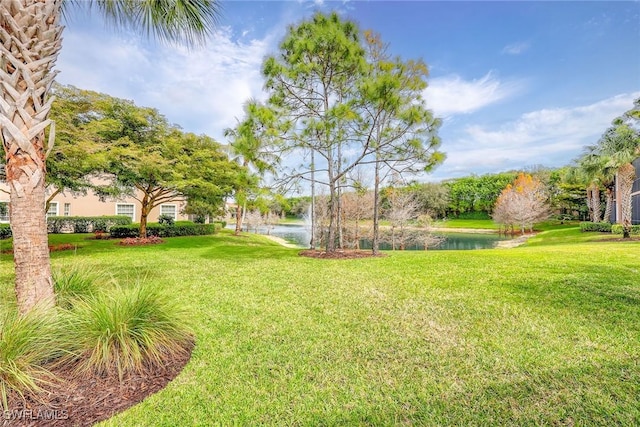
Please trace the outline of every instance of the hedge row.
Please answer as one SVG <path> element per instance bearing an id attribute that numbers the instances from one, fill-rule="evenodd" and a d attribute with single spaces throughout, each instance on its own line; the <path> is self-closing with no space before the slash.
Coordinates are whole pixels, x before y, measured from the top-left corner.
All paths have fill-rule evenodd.
<path id="1" fill-rule="evenodd" d="M 94 230 L 108 230 L 112 237 L 120 238 L 133 237 L 138 237 L 139 233 L 139 224 L 131 224 L 130 218 L 126 216 L 106 216 L 102 217 L 51 217 L 48 219 L 49 233 L 59 233 L 65 231 L 77 233 L 83 233 L 90 232 Z M 187 221 L 182 221 L 169 225 L 164 225 L 156 223 L 150 223 L 147 227 L 148 236 L 167 237 L 214 234 L 226 225 L 224 222 L 219 221 L 212 224 L 200 224 Z M 0 239 L 12 238 L 12 232 L 9 224 L 0 224 Z"/>
<path id="2" fill-rule="evenodd" d="M 183 221 L 177 222 L 172 225 L 167 225 L 155 223 L 151 223 L 147 224 L 147 236 L 166 237 L 205 235 L 213 234 L 220 229 L 220 223 L 210 224 L 202 224 Z M 110 232 L 111 237 L 118 238 L 125 238 L 138 237 L 140 225 L 138 223 L 124 226 L 115 226 L 111 227 Z"/>
<path id="3" fill-rule="evenodd" d="M 72 233 L 87 233 L 97 231 L 107 232 L 114 226 L 121 226 L 131 224 L 131 218 L 127 216 L 97 216 L 91 217 L 69 216 L 53 216 L 47 218 L 48 233 L 56 234 L 65 232 Z"/>
<path id="4" fill-rule="evenodd" d="M 622 235 L 623 233 L 623 226 L 620 224 L 616 224 L 612 226 L 611 231 L 614 234 Z M 631 235 L 640 235 L 640 225 L 632 225 L 631 228 Z"/>
<path id="5" fill-rule="evenodd" d="M 580 228 L 581 232 L 612 232 L 612 224 L 607 222 L 601 222 L 597 223 L 591 222 L 580 222 Z"/>

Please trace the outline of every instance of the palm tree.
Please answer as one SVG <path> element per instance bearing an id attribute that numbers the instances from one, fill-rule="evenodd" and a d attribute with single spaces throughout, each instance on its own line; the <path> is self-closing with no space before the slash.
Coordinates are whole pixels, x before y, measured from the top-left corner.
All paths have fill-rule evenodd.
<path id="1" fill-rule="evenodd" d="M 589 221 L 594 222 L 598 222 L 600 221 L 599 217 L 601 208 L 600 203 L 600 188 L 590 168 L 592 167 L 590 163 L 585 162 L 586 153 L 583 156 L 576 160 L 577 165 L 568 169 L 565 178 L 569 183 L 579 185 L 586 189 L 586 205 L 589 217 Z"/>
<path id="2" fill-rule="evenodd" d="M 609 165 L 610 157 L 603 153 L 600 146 L 589 146 L 587 150 L 578 160 L 578 166 L 577 170 L 582 179 L 588 183 L 587 190 L 587 202 L 592 222 L 609 221 L 611 215 L 613 203 L 613 190 L 615 186 L 615 177 L 616 169 Z M 600 189 L 605 188 L 606 202 L 605 210 L 602 218 L 600 218 L 601 209 L 600 200 Z"/>
<path id="3" fill-rule="evenodd" d="M 275 166 L 278 162 L 278 156 L 268 148 L 272 146 L 271 141 L 275 135 L 273 128 L 275 121 L 275 117 L 272 110 L 265 108 L 255 100 L 250 100 L 244 106 L 245 118 L 233 129 L 225 129 L 224 135 L 231 140 L 229 147 L 231 155 L 235 155 L 235 159 L 249 175 L 240 184 L 235 192 L 236 204 L 236 220 L 235 235 L 241 233 L 243 212 L 246 211 L 247 188 L 253 184 L 250 172 L 251 168 L 261 175 L 267 172 L 274 172 Z M 243 210 L 242 204 L 246 205 Z"/>
<path id="4" fill-rule="evenodd" d="M 0 5 L 0 120 L 2 142 L 6 159 L 6 180 L 11 190 L 10 203 L 10 220 L 14 239 L 15 289 L 19 311 L 24 314 L 39 303 L 50 307 L 55 303 L 49 257 L 45 210 L 45 159 L 55 137 L 55 129 L 48 117 L 53 98 L 48 95 L 56 74 L 53 69 L 62 45 L 62 8 L 81 4 L 68 0 L 1 0 Z M 218 0 L 95 0 L 82 4 L 101 13 L 115 25 L 139 30 L 160 40 L 183 42 L 192 45 L 203 42 L 215 27 L 219 11 Z M 46 127 L 50 127 L 48 139 L 44 138 Z"/>
<path id="5" fill-rule="evenodd" d="M 640 130 L 638 126 L 640 122 L 640 97 L 634 101 L 634 108 L 626 113 L 621 117 L 614 120 L 613 126 L 606 131 L 600 141 L 600 149 L 608 158 L 606 166 L 616 170 L 616 180 L 618 184 L 618 197 L 621 202 L 621 221 L 623 228 L 623 238 L 629 238 L 631 230 L 632 204 L 632 187 L 636 178 L 635 169 L 632 162 L 640 156 Z"/>

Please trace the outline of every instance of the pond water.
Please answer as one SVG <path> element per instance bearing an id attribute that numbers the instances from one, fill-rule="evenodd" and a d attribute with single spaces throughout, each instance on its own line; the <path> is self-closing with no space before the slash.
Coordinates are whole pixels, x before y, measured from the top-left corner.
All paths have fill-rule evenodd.
<path id="1" fill-rule="evenodd" d="M 444 241 L 436 247 L 429 247 L 429 250 L 469 250 L 495 248 L 499 241 L 510 239 L 507 237 L 501 236 L 497 234 L 480 234 L 449 232 L 451 233 L 433 233 L 437 235 L 444 237 Z M 268 234 L 282 238 L 303 248 L 308 247 L 310 234 L 308 229 L 304 225 L 296 224 L 280 224 L 268 229 L 265 227 L 258 227 L 257 232 L 261 234 Z M 361 249 L 371 249 L 371 242 L 367 240 L 362 240 L 360 245 Z M 419 245 L 406 246 L 406 250 L 423 250 L 424 246 Z M 392 245 L 381 243 L 380 250 L 390 250 Z M 235 228 L 231 223 L 228 228 Z M 252 228 L 251 232 L 255 232 Z"/>

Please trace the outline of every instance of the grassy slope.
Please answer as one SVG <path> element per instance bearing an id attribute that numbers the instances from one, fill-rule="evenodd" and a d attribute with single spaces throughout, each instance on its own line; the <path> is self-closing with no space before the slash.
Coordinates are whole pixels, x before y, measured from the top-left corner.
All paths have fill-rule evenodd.
<path id="1" fill-rule="evenodd" d="M 574 229 L 550 231 L 531 240 L 529 246 L 510 250 L 406 252 L 379 259 L 343 260 L 317 260 L 298 257 L 296 250 L 282 248 L 257 236 L 235 238 L 227 234 L 211 237 L 175 238 L 160 247 L 119 248 L 106 241 L 71 252 L 53 254 L 54 266 L 80 259 L 96 268 L 106 268 L 121 279 L 133 281 L 142 276 L 160 286 L 169 286 L 190 309 L 197 342 L 193 357 L 181 375 L 164 390 L 103 424 L 108 426 L 245 424 L 298 425 L 391 425 L 409 422 L 428 425 L 563 424 L 589 425 L 640 424 L 640 296 L 638 243 L 588 242 L 596 236 L 581 235 Z M 0 265 L 0 276 L 10 296 L 11 265 L 5 255 Z"/>

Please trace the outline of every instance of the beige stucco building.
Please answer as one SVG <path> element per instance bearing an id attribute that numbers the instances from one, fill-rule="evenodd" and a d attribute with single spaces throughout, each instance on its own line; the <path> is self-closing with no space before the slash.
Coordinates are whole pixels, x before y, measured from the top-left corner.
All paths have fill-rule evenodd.
<path id="1" fill-rule="evenodd" d="M 93 192 L 88 191 L 86 195 L 82 195 L 74 196 L 69 193 L 56 195 L 50 204 L 47 216 L 83 216 L 126 215 L 131 217 L 133 222 L 139 222 L 141 205 L 139 201 L 132 197 L 125 197 L 118 199 L 109 199 L 102 201 Z M 179 200 L 161 204 L 152 210 L 148 218 L 148 222 L 157 222 L 159 216 L 163 214 L 171 216 L 176 220 L 185 220 L 189 219 L 187 215 L 183 213 L 186 204 L 184 200 Z M 4 183 L 0 182 L 0 203 L 5 203 L 8 207 L 9 199 L 8 186 Z M 8 213 L 3 216 L 0 210 L 0 222 L 9 222 Z"/>

